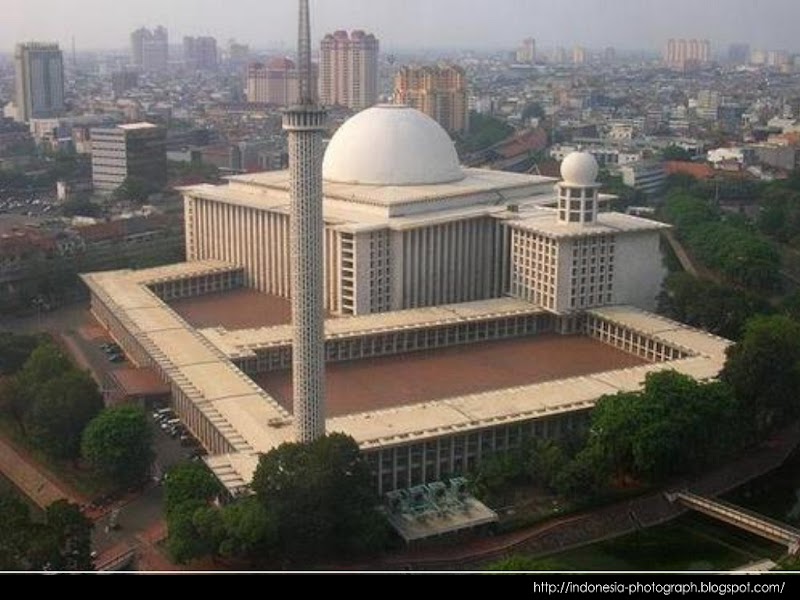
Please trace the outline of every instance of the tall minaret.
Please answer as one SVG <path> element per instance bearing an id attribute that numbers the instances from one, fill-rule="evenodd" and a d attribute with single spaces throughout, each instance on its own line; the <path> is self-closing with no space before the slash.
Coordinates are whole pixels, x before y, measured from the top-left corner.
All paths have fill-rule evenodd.
<path id="1" fill-rule="evenodd" d="M 315 103 L 312 81 L 309 6 L 308 0 L 300 0 L 298 60 L 299 76 L 299 104 L 284 111 L 283 129 L 288 132 L 291 211 L 291 229 L 290 233 L 293 335 L 293 375 L 294 417 L 297 442 L 308 443 L 325 435 L 324 307 L 323 302 L 324 283 L 322 189 L 323 134 L 326 112 Z"/>

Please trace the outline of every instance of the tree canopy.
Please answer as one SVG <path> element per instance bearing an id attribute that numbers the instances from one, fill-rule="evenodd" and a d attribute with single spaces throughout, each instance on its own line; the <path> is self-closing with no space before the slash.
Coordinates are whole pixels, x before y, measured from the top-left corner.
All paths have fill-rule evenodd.
<path id="1" fill-rule="evenodd" d="M 71 571 L 87 571 L 93 569 L 91 554 L 91 532 L 93 525 L 91 521 L 81 513 L 78 506 L 62 500 L 50 505 L 45 512 L 45 521 L 34 520 L 27 505 L 15 497 L 0 494 L 0 570 L 24 570 L 37 571 L 48 570 Z"/>
<path id="2" fill-rule="evenodd" d="M 719 272 L 732 282 L 758 291 L 773 290 L 779 288 L 781 260 L 779 254 L 771 242 L 742 219 L 731 216 L 723 217 L 715 207 L 707 201 L 686 192 L 674 191 L 668 195 L 662 214 L 675 226 L 678 237 L 682 239 L 697 259 L 710 268 Z"/>
<path id="3" fill-rule="evenodd" d="M 75 368 L 63 352 L 51 342 L 45 340 L 38 345 L 3 391 L 1 407 L 14 416 L 35 445 L 52 456 L 59 458 L 78 458 L 81 434 L 86 425 L 103 407 L 102 399 L 96 385 L 89 375 Z"/>
<path id="4" fill-rule="evenodd" d="M 731 389 L 724 383 L 701 383 L 671 370 L 648 374 L 643 392 L 636 393 L 621 393 L 600 398 L 592 415 L 590 434 L 583 458 L 594 464 L 595 470 L 601 477 L 633 476 L 652 482 L 658 482 L 675 475 L 691 473 L 715 464 L 742 446 L 742 423 L 738 402 Z"/>
<path id="5" fill-rule="evenodd" d="M 146 415 L 142 409 L 134 406 L 121 406 L 103 410 L 85 429 L 82 440 L 82 452 L 85 459 L 102 474 L 121 485 L 127 485 L 139 483 L 147 476 L 153 459 L 153 453 L 151 448 L 152 434 Z"/>
<path id="6" fill-rule="evenodd" d="M 748 323 L 742 340 L 728 350 L 728 358 L 721 376 L 734 390 L 749 418 L 755 425 L 757 433 L 765 433 L 786 419 L 795 418 L 800 414 L 800 402 L 797 395 L 800 384 L 800 324 L 785 315 L 759 316 Z"/>
<path id="7" fill-rule="evenodd" d="M 176 467 L 167 477 L 168 547 L 173 558 L 180 562 L 207 555 L 253 559 L 278 558 L 284 561 L 301 561 L 324 557 L 334 557 L 380 548 L 385 542 L 387 531 L 385 522 L 375 509 L 377 503 L 368 467 L 352 438 L 334 433 L 311 444 L 285 444 L 262 456 L 251 487 L 255 495 L 240 498 L 219 508 L 212 502 L 220 489 L 213 476 L 198 465 Z"/>
<path id="8" fill-rule="evenodd" d="M 746 322 L 757 314 L 771 313 L 772 309 L 768 302 L 756 294 L 728 286 L 702 280 L 684 272 L 677 272 L 669 275 L 664 283 L 663 289 L 658 299 L 658 313 L 694 327 L 700 328 L 728 339 L 737 340 L 742 336 Z"/>
<path id="9" fill-rule="evenodd" d="M 309 444 L 284 444 L 261 457 L 251 486 L 262 505 L 275 514 L 278 525 L 278 545 L 292 557 L 333 556 L 370 549 L 381 543 L 384 530 L 382 519 L 374 510 L 377 500 L 374 493 L 369 469 L 354 440 L 341 434 L 332 434 Z"/>

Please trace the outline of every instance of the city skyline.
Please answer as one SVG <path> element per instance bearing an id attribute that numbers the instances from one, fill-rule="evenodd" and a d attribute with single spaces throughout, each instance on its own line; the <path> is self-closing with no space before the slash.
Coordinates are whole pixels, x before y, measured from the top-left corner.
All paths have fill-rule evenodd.
<path id="1" fill-rule="evenodd" d="M 432 3 L 415 0 L 399 4 L 361 0 L 327 0 L 313 5 L 312 40 L 320 39 L 330 29 L 366 29 L 381 39 L 387 49 L 436 48 L 514 49 L 524 38 L 535 37 L 542 46 L 581 44 L 590 47 L 614 46 L 623 49 L 660 50 L 669 38 L 709 38 L 717 53 L 730 43 L 741 42 L 769 49 L 800 50 L 800 46 L 792 27 L 800 16 L 800 6 L 791 0 L 772 0 L 766 12 L 764 5 L 737 0 L 696 3 L 680 0 L 659 11 L 655 0 L 619 0 L 610 6 L 597 0 L 580 0 L 554 6 L 541 0 L 498 0 L 494 2 L 445 0 Z M 177 0 L 167 3 L 146 0 L 115 8 L 112 18 L 102 19 L 106 6 L 98 0 L 73 0 L 64 3 L 53 0 L 6 0 L 3 19 L 0 23 L 0 50 L 10 53 L 17 42 L 30 40 L 69 43 L 73 35 L 80 50 L 125 49 L 131 31 L 142 26 L 165 25 L 174 41 L 186 35 L 212 35 L 223 41 L 233 37 L 257 47 L 280 47 L 290 51 L 294 46 L 293 1 L 265 3 L 254 0 L 238 0 L 222 5 L 206 0 Z M 530 13 L 530 21 L 520 16 Z M 780 13 L 781 19 L 769 18 Z M 635 31 L 629 23 L 637 23 Z"/>

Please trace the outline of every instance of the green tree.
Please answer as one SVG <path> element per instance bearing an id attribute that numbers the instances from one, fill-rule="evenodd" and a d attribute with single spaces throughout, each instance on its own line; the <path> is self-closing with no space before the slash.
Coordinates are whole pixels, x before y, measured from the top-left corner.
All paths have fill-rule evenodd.
<path id="1" fill-rule="evenodd" d="M 122 184 L 116 189 L 113 195 L 114 199 L 138 203 L 142 203 L 146 202 L 149 196 L 160 191 L 159 189 L 150 182 L 144 179 L 136 177 L 126 177 Z"/>
<path id="2" fill-rule="evenodd" d="M 533 102 L 526 105 L 522 112 L 521 118 L 525 122 L 532 118 L 540 119 L 540 120 L 545 118 L 546 114 L 542 106 L 539 103 Z"/>
<path id="3" fill-rule="evenodd" d="M 28 507 L 22 500 L 7 494 L 0 494 L 0 540 L 0 571 L 19 570 L 26 570 L 32 567 L 28 562 L 26 549 L 29 543 L 31 521 Z"/>
<path id="4" fill-rule="evenodd" d="M 49 506 L 46 511 L 46 517 L 47 525 L 55 539 L 57 551 L 51 564 L 52 570 L 79 571 L 92 571 L 94 567 L 91 555 L 91 534 L 93 527 L 93 522 L 83 514 L 78 506 L 63 500 L 59 500 Z"/>
<path id="5" fill-rule="evenodd" d="M 728 350 L 727 360 L 721 376 L 723 380 L 730 384 L 746 410 L 758 434 L 763 434 L 786 419 L 796 417 L 800 412 L 800 406 L 797 395 L 800 388 L 800 323 L 782 315 L 757 317 L 748 323 L 742 340 Z"/>
<path id="6" fill-rule="evenodd" d="M 0 570 L 52 570 L 81 571 L 92 570 L 91 551 L 91 535 L 92 523 L 80 511 L 78 506 L 64 501 L 59 501 L 53 504 L 46 510 L 44 523 L 32 519 L 28 506 L 19 499 L 5 495 L 0 496 Z"/>
<path id="7" fill-rule="evenodd" d="M 78 458 L 80 450 L 81 436 L 86 426 L 103 408 L 103 401 L 95 383 L 88 374 L 73 369 L 36 387 L 36 398 L 25 416 L 26 431 L 34 444 L 50 455 L 60 458 Z"/>
<path id="8" fill-rule="evenodd" d="M 730 339 L 737 340 L 743 334 L 745 325 L 749 319 L 758 314 L 768 314 L 773 310 L 767 301 L 752 293 L 728 286 L 702 280 L 684 272 L 677 272 L 669 275 L 664 283 L 663 289 L 658 299 L 658 312 L 670 318 Z"/>
<path id="9" fill-rule="evenodd" d="M 530 480 L 540 483 L 550 489 L 555 491 L 557 478 L 566 466 L 569 460 L 562 447 L 552 439 L 535 439 L 528 443 L 526 453 L 526 471 Z"/>
<path id="10" fill-rule="evenodd" d="M 225 535 L 219 546 L 219 552 L 222 556 L 231 557 L 249 557 L 264 556 L 273 550 L 277 542 L 277 523 L 275 519 L 275 514 L 268 511 L 255 497 L 242 499 L 225 507 L 222 512 Z"/>
<path id="11" fill-rule="evenodd" d="M 151 448 L 152 434 L 146 415 L 142 409 L 132 406 L 122 406 L 104 410 L 87 426 L 83 434 L 82 447 L 83 456 L 101 473 L 122 486 L 141 482 L 147 476 L 153 457 L 153 453 Z"/>
<path id="12" fill-rule="evenodd" d="M 174 508 L 188 501 L 195 500 L 203 502 L 209 502 L 224 491 L 216 478 L 204 464 L 191 462 L 177 465 L 169 471 L 165 484 L 165 493 L 166 509 L 168 513 Z"/>
<path id="13" fill-rule="evenodd" d="M 587 446 L 577 457 L 601 480 L 605 478 L 631 476 L 657 482 L 675 475 L 690 473 L 715 464 L 739 450 L 742 444 L 743 422 L 738 402 L 730 387 L 723 383 L 700 383 L 685 375 L 672 371 L 664 371 L 648 375 L 642 392 L 617 394 L 600 398 L 592 415 L 591 432 Z"/>
<path id="14" fill-rule="evenodd" d="M 263 506 L 274 514 L 278 527 L 278 546 L 291 558 L 335 555 L 373 549 L 384 543 L 385 525 L 375 509 L 377 502 L 374 492 L 369 469 L 354 440 L 342 434 L 332 434 L 309 444 L 284 444 L 262 456 L 254 476 L 252 487 Z"/>
<path id="15" fill-rule="evenodd" d="M 687 162 L 691 161 L 693 157 L 689 151 L 676 145 L 670 145 L 661 152 L 662 159 L 668 161 L 682 161 Z"/>
<path id="16" fill-rule="evenodd" d="M 504 140 L 514 133 L 514 129 L 510 125 L 499 119 L 488 115 L 484 115 L 473 111 L 470 114 L 470 121 L 469 132 L 461 138 L 461 145 L 466 152 L 474 152 L 488 148 Z"/>
<path id="17" fill-rule="evenodd" d="M 28 335 L 20 335 L 9 332 L 0 332 L 0 374 L 8 376 L 16 374 L 23 366 L 37 346 L 40 342 L 39 337 Z"/>
<path id="18" fill-rule="evenodd" d="M 214 540 L 210 540 L 203 536 L 195 524 L 195 514 L 206 509 L 208 504 L 200 500 L 188 500 L 173 508 L 167 515 L 167 525 L 169 534 L 167 542 L 167 549 L 172 559 L 179 564 L 184 564 L 192 559 L 199 558 L 215 553 L 216 549 Z"/>
<path id="19" fill-rule="evenodd" d="M 92 203 L 87 197 L 79 197 L 66 202 L 61 206 L 62 214 L 66 217 L 82 216 L 85 217 L 99 217 L 103 211 L 102 207 L 97 204 Z"/>

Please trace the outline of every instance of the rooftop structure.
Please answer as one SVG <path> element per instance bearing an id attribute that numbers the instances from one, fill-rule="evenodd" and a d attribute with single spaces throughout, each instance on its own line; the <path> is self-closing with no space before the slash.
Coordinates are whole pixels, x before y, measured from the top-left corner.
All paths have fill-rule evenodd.
<path id="1" fill-rule="evenodd" d="M 352 435 L 373 463 L 378 489 L 387 491 L 438 479 L 442 472 L 463 472 L 474 459 L 459 458 L 461 467 L 438 466 L 425 476 L 376 466 L 386 452 L 428 444 L 489 432 L 491 439 L 510 431 L 546 432 L 540 428 L 552 418 L 580 418 L 601 395 L 639 389 L 648 373 L 669 368 L 702 380 L 715 377 L 724 364 L 727 341 L 626 306 L 590 310 L 577 320 L 560 318 L 521 300 L 502 299 L 475 303 L 326 321 L 326 355 L 331 362 L 437 348 L 560 330 L 567 328 L 644 359 L 647 363 L 626 368 L 386 408 L 327 418 L 327 429 Z M 172 299 L 239 287 L 243 284 L 242 270 L 220 262 L 200 262 L 142 271 L 123 271 L 83 275 L 92 293 L 92 311 L 124 348 L 136 366 L 150 366 L 171 388 L 175 410 L 209 451 L 208 464 L 233 494 L 248 483 L 257 464 L 259 454 L 292 439 L 292 415 L 247 375 L 274 366 L 286 369 L 291 336 L 267 329 L 246 333 L 198 332 L 175 313 L 162 298 Z"/>

